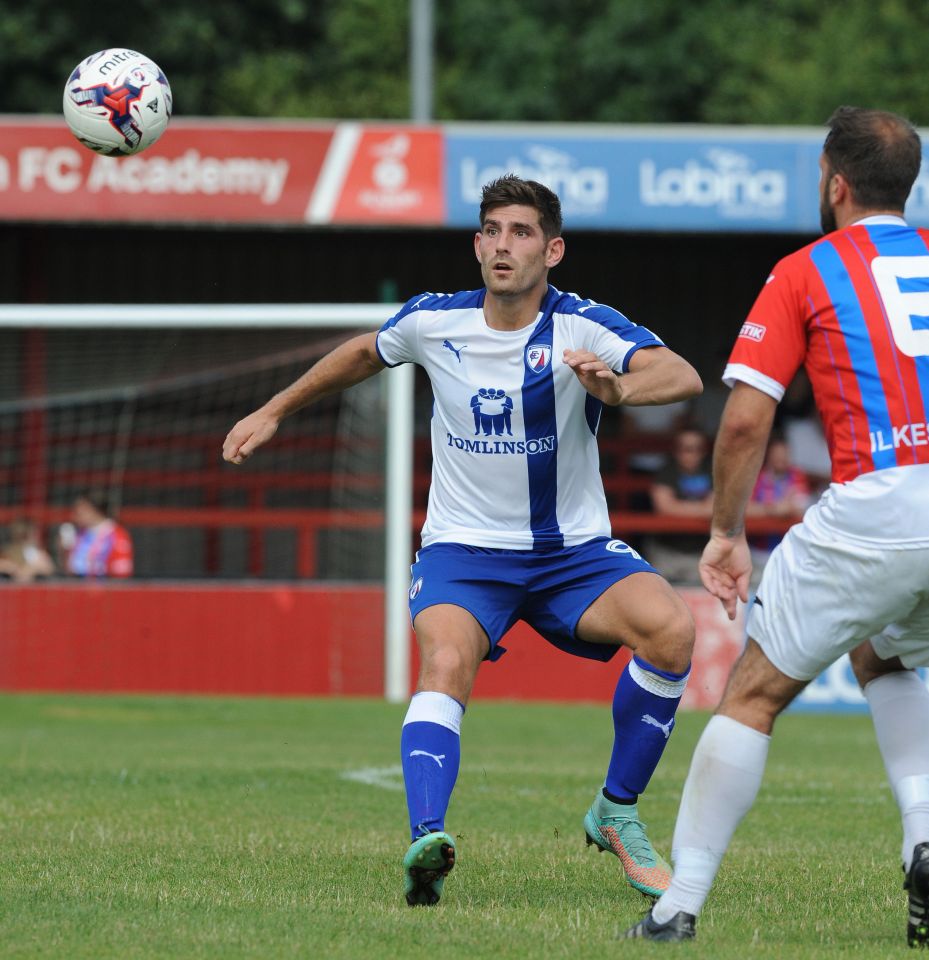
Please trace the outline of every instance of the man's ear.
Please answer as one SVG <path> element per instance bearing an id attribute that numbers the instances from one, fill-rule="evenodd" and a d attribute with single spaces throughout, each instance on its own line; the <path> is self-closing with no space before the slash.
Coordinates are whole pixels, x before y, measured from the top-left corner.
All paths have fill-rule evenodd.
<path id="1" fill-rule="evenodd" d="M 556 266 L 563 258 L 565 251 L 564 239 L 561 237 L 555 237 L 548 242 L 545 261 L 546 266 L 549 268 Z"/>
<path id="2" fill-rule="evenodd" d="M 851 192 L 849 184 L 841 173 L 834 173 L 830 180 L 829 187 L 829 197 L 832 205 L 840 204 L 851 197 Z"/>
<path id="3" fill-rule="evenodd" d="M 481 258 L 480 253 L 480 243 L 482 236 L 481 232 L 476 232 L 474 239 L 474 249 L 476 257 L 479 262 Z"/>

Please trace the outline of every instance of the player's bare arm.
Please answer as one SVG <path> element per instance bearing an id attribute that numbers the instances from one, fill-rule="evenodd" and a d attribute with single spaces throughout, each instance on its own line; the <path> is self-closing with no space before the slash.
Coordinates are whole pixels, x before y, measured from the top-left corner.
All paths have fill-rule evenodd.
<path id="1" fill-rule="evenodd" d="M 373 332 L 350 339 L 327 354 L 297 380 L 275 396 L 260 408 L 236 423 L 225 439 L 223 446 L 223 460 L 240 465 L 257 449 L 273 437 L 284 418 L 313 402 L 331 394 L 341 391 L 374 375 L 385 368 L 375 346 L 377 333 Z"/>
<path id="2" fill-rule="evenodd" d="M 777 405 L 776 399 L 742 382 L 735 385 L 725 407 L 714 447 L 713 464 L 714 500 L 710 540 L 704 550 L 700 565 L 701 578 L 707 590 L 720 600 L 730 620 L 735 618 L 737 599 L 747 602 L 749 580 L 752 567 L 744 526 L 746 507 L 762 464 Z"/>
<path id="3" fill-rule="evenodd" d="M 684 400 L 702 393 L 703 386 L 699 373 L 685 360 L 666 347 L 651 347 L 637 351 L 631 356 L 628 373 L 618 374 L 592 352 L 580 350 L 565 350 L 563 359 L 572 369 L 587 391 L 608 405 L 660 405 Z"/>

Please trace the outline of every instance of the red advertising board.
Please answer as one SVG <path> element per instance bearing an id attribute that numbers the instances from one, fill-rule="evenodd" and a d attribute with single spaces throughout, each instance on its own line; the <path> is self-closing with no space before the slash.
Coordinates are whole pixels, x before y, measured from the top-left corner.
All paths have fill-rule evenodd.
<path id="1" fill-rule="evenodd" d="M 442 223 L 445 217 L 441 130 L 385 125 L 339 124 L 176 118 L 159 141 L 140 155 L 115 158 L 100 156 L 80 145 L 57 117 L 0 117 L 0 219 L 50 221 L 292 223 Z"/>
<path id="2" fill-rule="evenodd" d="M 338 143 L 332 150 L 343 158 L 340 170 L 342 180 L 317 193 L 317 212 L 327 213 L 332 222 L 348 223 L 443 224 L 445 217 L 442 133 L 434 129 L 362 126 L 357 124 L 344 124 L 337 133 Z"/>

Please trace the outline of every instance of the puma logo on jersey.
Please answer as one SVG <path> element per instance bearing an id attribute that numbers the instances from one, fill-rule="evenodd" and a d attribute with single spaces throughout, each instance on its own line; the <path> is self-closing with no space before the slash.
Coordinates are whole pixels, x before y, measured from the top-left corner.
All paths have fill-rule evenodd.
<path id="1" fill-rule="evenodd" d="M 430 757 L 436 761 L 440 768 L 443 768 L 442 760 L 445 759 L 446 755 L 435 755 L 423 750 L 417 749 L 410 752 L 409 757 L 422 756 Z"/>
<path id="2" fill-rule="evenodd" d="M 456 348 L 450 340 L 447 339 L 443 341 L 442 346 L 452 352 L 456 357 L 459 363 L 461 362 L 461 358 L 460 354 L 462 350 L 466 348 L 466 345 Z"/>
<path id="3" fill-rule="evenodd" d="M 674 722 L 673 716 L 670 721 L 666 724 L 661 723 L 649 714 L 646 714 L 641 717 L 642 722 L 659 728 L 664 734 L 666 740 L 668 739 Z"/>

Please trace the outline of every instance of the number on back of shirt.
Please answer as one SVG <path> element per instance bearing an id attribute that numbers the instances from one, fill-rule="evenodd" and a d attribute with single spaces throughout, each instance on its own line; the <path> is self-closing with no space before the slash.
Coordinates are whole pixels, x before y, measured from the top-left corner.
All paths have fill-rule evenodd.
<path id="1" fill-rule="evenodd" d="M 896 257 L 879 256 L 871 262 L 872 272 L 886 313 L 893 338 L 900 351 L 910 357 L 929 356 L 929 256 Z"/>

